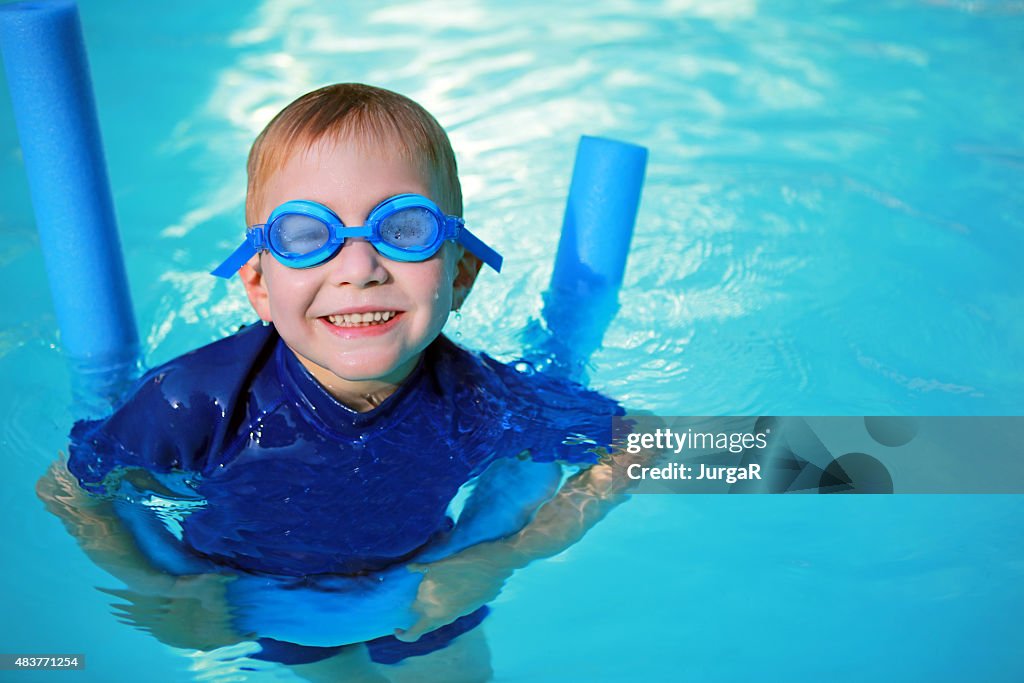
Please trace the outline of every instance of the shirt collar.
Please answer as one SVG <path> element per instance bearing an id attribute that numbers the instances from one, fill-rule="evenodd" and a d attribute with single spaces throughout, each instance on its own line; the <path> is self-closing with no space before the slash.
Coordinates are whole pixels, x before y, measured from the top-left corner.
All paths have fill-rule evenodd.
<path id="1" fill-rule="evenodd" d="M 274 354 L 277 371 L 283 387 L 310 418 L 333 430 L 344 431 L 348 428 L 361 430 L 393 417 L 400 418 L 413 402 L 404 400 L 406 396 L 411 396 L 420 391 L 425 381 L 425 358 L 429 350 L 422 353 L 414 369 L 398 389 L 377 406 L 368 412 L 359 412 L 338 401 L 319 383 L 298 359 L 293 351 L 279 338 Z"/>

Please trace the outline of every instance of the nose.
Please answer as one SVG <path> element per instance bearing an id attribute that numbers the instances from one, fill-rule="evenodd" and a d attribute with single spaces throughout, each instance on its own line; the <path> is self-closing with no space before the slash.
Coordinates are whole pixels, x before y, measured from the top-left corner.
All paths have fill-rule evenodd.
<path id="1" fill-rule="evenodd" d="M 385 266 L 383 258 L 367 240 L 362 238 L 347 238 L 338 253 L 329 261 L 324 266 L 329 269 L 328 279 L 335 285 L 350 285 L 358 287 L 365 287 L 377 284 L 384 284 L 389 278 L 389 274 Z"/>

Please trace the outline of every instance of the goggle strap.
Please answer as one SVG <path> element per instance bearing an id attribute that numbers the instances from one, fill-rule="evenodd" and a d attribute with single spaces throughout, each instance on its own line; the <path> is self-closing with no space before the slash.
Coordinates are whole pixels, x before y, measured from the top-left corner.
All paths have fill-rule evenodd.
<path id="1" fill-rule="evenodd" d="M 262 226 L 255 226 L 247 232 L 246 238 L 240 246 L 229 255 L 227 259 L 211 272 L 212 275 L 223 278 L 230 278 L 249 260 L 263 249 L 263 233 Z"/>
<path id="2" fill-rule="evenodd" d="M 500 274 L 503 261 L 503 257 L 470 232 L 464 225 L 460 225 L 455 238 L 457 242 L 483 261 Z"/>

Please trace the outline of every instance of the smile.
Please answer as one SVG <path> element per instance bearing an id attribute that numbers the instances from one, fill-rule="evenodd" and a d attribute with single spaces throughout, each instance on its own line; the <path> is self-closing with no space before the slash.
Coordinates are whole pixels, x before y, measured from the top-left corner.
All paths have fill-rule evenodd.
<path id="1" fill-rule="evenodd" d="M 326 319 L 333 325 L 340 327 L 363 327 L 377 325 L 385 323 L 392 319 L 397 315 L 397 311 L 374 311 L 370 312 L 342 314 L 326 316 Z"/>

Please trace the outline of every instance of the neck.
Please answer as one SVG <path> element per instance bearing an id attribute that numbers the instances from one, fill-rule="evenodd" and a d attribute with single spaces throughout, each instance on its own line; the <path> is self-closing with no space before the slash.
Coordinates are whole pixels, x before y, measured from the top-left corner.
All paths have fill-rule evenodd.
<path id="1" fill-rule="evenodd" d="M 299 361 L 332 397 L 350 409 L 362 413 L 369 412 L 381 404 L 399 388 L 412 372 L 418 361 L 418 357 L 412 359 L 386 377 L 367 380 L 350 380 L 342 378 L 296 353 Z"/>

